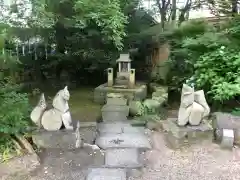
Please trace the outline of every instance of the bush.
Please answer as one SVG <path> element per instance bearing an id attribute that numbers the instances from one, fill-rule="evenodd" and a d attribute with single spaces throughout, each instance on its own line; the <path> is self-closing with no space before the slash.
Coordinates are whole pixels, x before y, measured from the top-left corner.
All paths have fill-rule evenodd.
<path id="1" fill-rule="evenodd" d="M 167 32 L 165 36 L 166 36 L 171 44 L 171 53 L 170 57 L 171 61 L 171 64 L 168 76 L 168 82 L 167 80 L 168 85 L 171 90 L 180 92 L 183 83 L 193 75 L 194 69 L 194 63 L 196 60 L 197 54 L 193 54 L 196 52 L 201 52 L 199 51 L 193 51 L 194 45 L 190 44 L 191 43 L 195 40 L 197 36 L 200 36 L 211 29 L 212 29 L 212 27 L 207 25 L 204 21 L 189 21 L 191 22 L 186 22 L 184 23 L 179 27 L 173 30 L 171 33 Z M 203 49 L 202 54 L 204 51 Z"/>
<path id="2" fill-rule="evenodd" d="M 224 103 L 225 101 L 234 99 L 240 95 L 240 60 L 239 47 L 240 43 L 239 38 L 240 20 L 237 18 L 228 23 L 221 29 L 217 29 L 209 25 L 200 24 L 198 25 L 193 22 L 186 23 L 184 26 L 180 27 L 172 33 L 171 37 L 173 50 L 171 60 L 172 58 L 172 66 L 169 83 L 174 89 L 180 90 L 183 83 L 190 79 L 193 79 L 196 89 L 204 89 L 207 95 L 207 99 L 211 101 Z"/>
<path id="3" fill-rule="evenodd" d="M 30 104 L 29 106 L 28 98 L 27 94 L 21 93 L 18 92 L 20 86 L 13 83 L 12 83 L 11 79 L 5 79 L 4 81 L 0 82 L 0 102 L 1 100 L 0 109 L 0 154 L 3 154 L 7 152 L 5 151 L 13 151 L 14 149 L 14 144 L 12 141 L 12 135 L 18 134 L 22 134 L 27 131 L 26 130 L 29 125 L 30 125 L 29 111 Z"/>

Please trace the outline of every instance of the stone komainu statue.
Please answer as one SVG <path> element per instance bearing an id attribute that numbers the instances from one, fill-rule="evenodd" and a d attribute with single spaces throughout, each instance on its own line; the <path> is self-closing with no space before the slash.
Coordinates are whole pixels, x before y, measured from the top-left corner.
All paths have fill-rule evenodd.
<path id="1" fill-rule="evenodd" d="M 32 120 L 38 127 L 42 127 L 46 130 L 50 131 L 54 131 L 59 130 L 62 126 L 63 124 L 66 129 L 73 130 L 73 125 L 71 117 L 69 110 L 68 102 L 70 98 L 70 94 L 68 90 L 67 85 L 66 87 L 58 92 L 55 96 L 52 104 L 53 108 L 47 110 L 47 105 L 44 94 L 42 94 L 39 101 L 37 106 L 32 111 L 30 116 Z"/>
<path id="2" fill-rule="evenodd" d="M 181 102 L 178 114 L 178 125 L 180 126 L 184 126 L 188 124 L 195 126 L 200 124 L 202 120 L 208 116 L 210 112 L 210 109 L 207 103 L 205 97 L 203 89 L 195 92 L 193 88 L 185 84 L 183 84 L 182 92 L 181 97 Z"/>

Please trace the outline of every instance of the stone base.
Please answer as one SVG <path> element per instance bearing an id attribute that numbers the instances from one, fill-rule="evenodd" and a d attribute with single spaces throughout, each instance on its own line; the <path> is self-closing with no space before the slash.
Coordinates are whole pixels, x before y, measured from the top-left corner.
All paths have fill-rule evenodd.
<path id="1" fill-rule="evenodd" d="M 120 93 L 124 94 L 127 98 L 127 99 L 131 99 L 133 97 L 134 99 L 141 100 L 145 99 L 147 95 L 147 87 L 145 84 L 137 83 L 136 82 L 135 88 L 129 89 L 130 88 L 126 88 L 108 87 L 106 83 L 101 85 L 96 88 L 95 87 L 94 94 L 94 102 L 101 104 L 104 104 L 106 101 L 106 97 L 108 93 Z"/>
<path id="2" fill-rule="evenodd" d="M 178 120 L 175 118 L 170 118 L 165 121 L 162 121 L 162 129 L 165 133 L 165 136 L 167 144 L 170 148 L 175 148 L 173 149 L 179 148 L 185 145 L 189 145 L 197 143 L 199 143 L 204 140 L 208 140 L 212 141 L 213 137 L 213 131 L 211 126 L 207 121 L 203 121 L 199 126 L 190 126 L 190 125 L 183 127 L 178 126 L 176 122 Z"/>
<path id="3" fill-rule="evenodd" d="M 45 148 L 51 148 L 70 149 L 75 149 L 76 138 L 75 133 L 74 131 L 70 130 L 50 131 L 42 130 L 38 130 L 40 131 L 35 131 L 32 136 L 33 141 L 38 147 Z M 81 139 L 83 139 L 84 143 L 86 143 L 93 144 L 94 140 L 96 137 L 96 127 L 94 128 L 89 128 L 80 128 Z"/>

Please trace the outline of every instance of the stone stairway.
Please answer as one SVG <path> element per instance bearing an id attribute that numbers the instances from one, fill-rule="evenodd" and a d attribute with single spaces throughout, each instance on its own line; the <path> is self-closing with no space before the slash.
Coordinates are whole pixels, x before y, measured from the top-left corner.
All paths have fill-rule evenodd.
<path id="1" fill-rule="evenodd" d="M 108 102 L 102 107 L 102 116 L 103 122 L 99 123 L 97 127 L 98 135 L 96 139 L 95 144 L 105 151 L 105 155 L 104 157 L 105 161 L 104 165 L 100 167 L 96 167 L 88 169 L 87 180 L 127 180 L 129 171 L 130 173 L 132 170 L 141 169 L 143 166 L 142 157 L 142 153 L 146 150 L 151 149 L 151 145 L 147 135 L 145 133 L 145 129 L 142 127 L 133 127 L 127 119 L 127 116 L 129 112 L 129 107 L 127 106 L 127 102 L 123 103 L 119 98 L 111 98 L 106 101 Z"/>

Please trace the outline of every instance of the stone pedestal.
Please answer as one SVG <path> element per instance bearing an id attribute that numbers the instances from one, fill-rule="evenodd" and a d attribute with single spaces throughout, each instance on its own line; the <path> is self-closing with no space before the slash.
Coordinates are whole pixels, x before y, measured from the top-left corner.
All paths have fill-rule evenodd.
<path id="1" fill-rule="evenodd" d="M 75 144 L 76 146 L 76 136 L 74 131 L 70 130 L 49 131 L 44 130 L 41 130 L 33 132 L 32 138 L 34 143 L 35 144 L 39 147 L 43 148 L 66 149 L 76 149 Z M 96 137 L 96 127 L 88 127 L 84 128 L 80 128 L 80 135 L 81 139 L 83 139 L 85 144 L 86 143 L 93 144 L 94 141 Z"/>
<path id="2" fill-rule="evenodd" d="M 170 118 L 165 121 L 162 121 L 162 129 L 165 133 L 166 142 L 169 147 L 174 149 L 182 147 L 182 146 L 192 144 L 199 143 L 204 140 L 208 140 L 212 141 L 213 137 L 213 131 L 211 125 L 205 120 L 203 120 L 201 124 L 197 126 L 192 126 L 188 125 L 184 127 L 181 127 L 177 125 L 177 118 Z"/>
<path id="3" fill-rule="evenodd" d="M 130 71 L 129 80 L 129 88 L 134 88 L 135 84 L 135 69 L 131 69 Z"/>
<path id="4" fill-rule="evenodd" d="M 109 68 L 107 69 L 108 73 L 108 82 L 107 83 L 108 87 L 112 87 L 113 85 L 113 68 Z"/>

